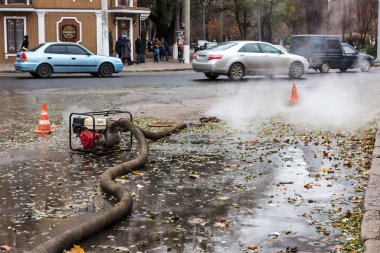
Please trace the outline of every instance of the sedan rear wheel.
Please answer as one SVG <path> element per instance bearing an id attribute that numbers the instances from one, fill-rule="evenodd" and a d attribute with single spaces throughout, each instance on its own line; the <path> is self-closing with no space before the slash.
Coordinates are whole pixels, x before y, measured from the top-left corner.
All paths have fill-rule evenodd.
<path id="1" fill-rule="evenodd" d="M 53 71 L 52 67 L 48 64 L 46 63 L 42 63 L 44 64 L 39 65 L 36 71 L 36 73 L 39 77 L 43 78 L 47 78 L 50 77 Z"/>
<path id="2" fill-rule="evenodd" d="M 360 67 L 361 71 L 364 72 L 368 72 L 370 70 L 371 66 L 369 61 L 367 60 L 365 60 L 361 62 Z"/>
<path id="3" fill-rule="evenodd" d="M 99 70 L 99 74 L 104 77 L 111 77 L 113 73 L 113 68 L 112 64 L 108 63 L 104 63 L 100 66 Z"/>
<path id="4" fill-rule="evenodd" d="M 304 67 L 302 63 L 298 62 L 293 62 L 295 63 L 292 63 L 289 69 L 289 77 L 293 79 L 297 79 L 301 78 L 304 73 Z"/>
<path id="5" fill-rule="evenodd" d="M 243 65 L 239 63 L 234 63 L 230 68 L 229 73 L 228 75 L 230 80 L 237 81 L 241 80 L 245 74 L 245 70 Z"/>
<path id="6" fill-rule="evenodd" d="M 217 74 L 209 73 L 205 73 L 205 76 L 212 80 L 213 80 L 217 79 L 219 75 Z"/>
<path id="7" fill-rule="evenodd" d="M 330 69 L 329 63 L 326 62 L 322 63 L 322 64 L 319 70 L 320 70 L 321 73 L 328 73 Z"/>

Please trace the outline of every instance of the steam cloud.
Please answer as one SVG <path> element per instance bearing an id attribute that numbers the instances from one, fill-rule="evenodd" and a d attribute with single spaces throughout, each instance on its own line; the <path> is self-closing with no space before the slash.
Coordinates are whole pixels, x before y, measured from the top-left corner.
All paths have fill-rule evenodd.
<path id="1" fill-rule="evenodd" d="M 341 74 L 330 74 L 333 78 L 315 81 L 301 81 L 297 86 L 299 101 L 296 105 L 292 106 L 287 105 L 291 94 L 292 83 L 290 81 L 288 86 L 283 82 L 273 85 L 273 83 L 268 85 L 266 81 L 258 84 L 248 83 L 239 90 L 235 96 L 221 99 L 218 103 L 212 106 L 205 114 L 208 116 L 215 116 L 231 124 L 233 128 L 244 129 L 251 127 L 248 123 L 261 118 L 267 118 L 280 115 L 291 122 L 304 124 L 311 127 L 318 128 L 348 128 L 359 127 L 364 123 L 373 120 L 376 116 L 374 108 L 371 108 L 371 104 L 367 97 L 362 97 L 363 93 L 360 82 L 354 82 L 351 84 L 338 79 Z M 355 74 L 353 75 L 360 75 L 360 73 Z"/>

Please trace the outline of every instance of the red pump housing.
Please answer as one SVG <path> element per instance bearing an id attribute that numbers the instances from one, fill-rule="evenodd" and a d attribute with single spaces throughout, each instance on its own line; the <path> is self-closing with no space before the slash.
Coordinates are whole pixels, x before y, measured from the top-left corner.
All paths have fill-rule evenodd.
<path id="1" fill-rule="evenodd" d="M 94 148 L 96 140 L 97 141 L 99 141 L 100 135 L 99 133 L 87 130 L 88 131 L 82 131 L 80 135 L 80 140 L 82 145 L 84 149 L 90 149 Z"/>

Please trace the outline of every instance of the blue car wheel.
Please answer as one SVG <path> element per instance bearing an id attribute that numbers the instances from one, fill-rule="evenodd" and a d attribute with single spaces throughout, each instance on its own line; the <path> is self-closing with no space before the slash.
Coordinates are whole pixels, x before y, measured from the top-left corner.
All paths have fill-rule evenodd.
<path id="1" fill-rule="evenodd" d="M 113 71 L 113 65 L 109 63 L 104 63 L 100 66 L 99 70 L 99 74 L 104 77 L 111 77 L 113 73 L 114 69 Z"/>
<path id="2" fill-rule="evenodd" d="M 39 65 L 36 72 L 38 76 L 42 78 L 46 78 L 50 77 L 53 71 L 52 67 L 48 64 L 46 63 L 42 63 L 44 64 Z"/>

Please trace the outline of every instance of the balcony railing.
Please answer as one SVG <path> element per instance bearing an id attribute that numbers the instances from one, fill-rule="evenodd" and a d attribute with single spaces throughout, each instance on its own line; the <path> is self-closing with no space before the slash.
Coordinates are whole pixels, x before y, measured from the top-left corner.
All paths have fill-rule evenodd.
<path id="1" fill-rule="evenodd" d="M 32 0 L 0 0 L 0 5 L 32 5 Z"/>
<path id="2" fill-rule="evenodd" d="M 133 7 L 133 0 L 113 0 L 112 3 L 112 7 Z"/>

